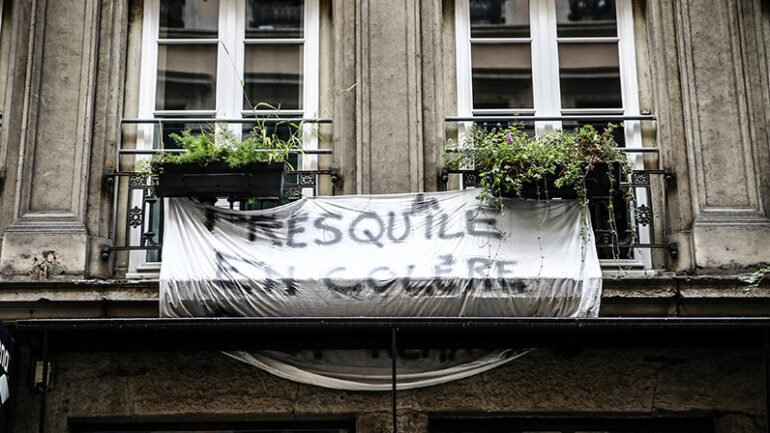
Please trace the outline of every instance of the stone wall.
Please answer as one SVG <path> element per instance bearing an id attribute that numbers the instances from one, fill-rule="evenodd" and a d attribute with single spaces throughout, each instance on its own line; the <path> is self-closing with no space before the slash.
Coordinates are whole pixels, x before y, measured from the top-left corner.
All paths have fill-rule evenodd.
<path id="1" fill-rule="evenodd" d="M 3 127 L 0 136 L 0 278 L 19 282 L 0 284 L 0 313 L 5 321 L 24 317 L 135 316 L 157 314 L 156 282 L 137 286 L 107 279 L 114 273 L 114 259 L 102 261 L 100 248 L 113 242 L 113 188 L 103 176 L 114 164 L 124 105 L 136 104 L 135 95 L 125 89 L 137 84 L 137 51 L 130 38 L 140 35 L 140 0 L 5 0 L 0 41 Z M 637 0 L 634 5 L 641 106 L 655 114 L 658 120 L 644 131 L 646 144 L 661 148 L 660 168 L 673 167 L 677 177 L 656 203 L 660 242 L 678 242 L 680 255 L 673 260 L 657 255 L 659 267 L 678 272 L 712 274 L 701 280 L 674 279 L 669 275 L 651 279 L 608 281 L 603 315 L 767 315 L 768 289 L 746 291 L 736 278 L 718 279 L 713 274 L 736 274 L 770 261 L 770 73 L 770 6 L 764 0 Z M 334 122 L 328 133 L 341 179 L 335 186 L 337 194 L 440 190 L 441 147 L 450 132 L 442 120 L 456 111 L 453 0 L 407 0 L 397 3 L 374 0 L 322 0 L 321 94 Z M 540 349 L 502 368 L 447 385 L 399 393 L 400 431 L 425 432 L 432 416 L 712 417 L 718 433 L 763 431 L 764 403 L 761 353 L 748 349 L 641 350 L 592 350 L 568 356 Z M 61 353 L 53 357 L 53 387 L 48 396 L 46 431 L 63 432 L 72 420 L 87 418 L 188 420 L 201 419 L 355 419 L 359 433 L 389 431 L 390 394 L 328 391 L 279 379 L 217 353 Z M 37 432 L 39 395 L 31 389 L 31 355 L 24 353 L 17 377 L 16 432 Z M 55 286 L 36 283 L 43 277 L 60 282 Z M 101 281 L 75 282 L 88 277 Z"/>
<path id="2" fill-rule="evenodd" d="M 763 367 L 760 349 L 690 349 L 586 350 L 580 353 L 564 354 L 548 349 L 535 350 L 503 367 L 449 384 L 397 393 L 400 432 L 426 432 L 431 417 L 581 417 L 590 418 L 705 417 L 714 419 L 717 433 L 763 431 L 764 413 Z M 351 419 L 357 420 L 357 433 L 390 432 L 391 393 L 337 391 L 299 384 L 278 378 L 219 353 L 56 353 L 52 359 L 52 389 L 47 393 L 46 431 L 65 432 L 72 420 L 101 418 L 106 421 L 150 421 Z M 17 378 L 16 423 L 12 431 L 19 433 L 37 432 L 39 395 L 31 390 L 28 374 L 19 374 Z M 29 369 L 29 358 L 25 356 L 20 363 L 22 370 Z"/>
<path id="3" fill-rule="evenodd" d="M 113 189 L 103 176 L 114 164 L 124 100 L 133 102 L 133 95 L 122 90 L 135 79 L 137 62 L 127 64 L 129 37 L 141 24 L 129 1 L 83 0 L 65 2 L 20 0 L 6 3 L 0 51 L 10 55 L 2 61 L 4 90 L 0 161 L 3 178 L 0 212 L 0 272 L 5 279 L 27 280 L 41 277 L 35 264 L 53 252 L 56 278 L 110 277 L 114 263 L 101 259 L 101 247 L 113 242 Z M 766 204 L 770 190 L 768 43 L 770 34 L 766 1 L 637 1 L 634 6 L 643 108 L 658 116 L 653 130 L 645 131 L 647 144 L 661 147 L 661 167 L 675 168 L 676 180 L 662 196 L 655 219 L 661 223 L 659 237 L 679 244 L 679 257 L 666 263 L 664 255 L 657 256 L 658 265 L 677 271 L 709 273 L 750 269 L 770 258 L 770 221 Z M 335 123 L 328 133 L 342 176 L 335 193 L 379 193 L 440 190 L 441 147 L 448 133 L 443 118 L 454 113 L 453 1 L 449 0 L 406 0 L 397 6 L 371 0 L 323 1 L 321 94 Z"/>

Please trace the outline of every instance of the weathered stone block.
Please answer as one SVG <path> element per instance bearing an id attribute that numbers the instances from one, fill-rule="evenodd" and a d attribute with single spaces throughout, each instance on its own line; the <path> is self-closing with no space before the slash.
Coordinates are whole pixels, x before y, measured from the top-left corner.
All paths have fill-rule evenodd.
<path id="1" fill-rule="evenodd" d="M 12 231 L 7 231 L 4 235 L 2 241 L 2 251 L 0 251 L 0 273 L 4 279 L 29 280 L 62 279 L 85 276 L 87 255 L 86 257 L 87 237 L 86 232 L 63 233 Z M 41 265 L 48 268 L 42 273 Z M 54 255 L 53 259 L 49 258 L 49 254 Z"/>

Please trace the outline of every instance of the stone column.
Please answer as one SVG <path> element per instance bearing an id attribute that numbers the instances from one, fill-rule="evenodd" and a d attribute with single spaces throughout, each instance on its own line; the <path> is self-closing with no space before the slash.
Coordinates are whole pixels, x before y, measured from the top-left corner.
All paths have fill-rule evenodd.
<path id="1" fill-rule="evenodd" d="M 421 115 L 423 128 L 422 134 L 423 176 L 422 182 L 425 191 L 434 191 L 443 189 L 444 185 L 441 180 L 441 170 L 443 166 L 443 149 L 446 142 L 445 116 L 455 114 L 449 112 L 449 108 L 445 105 L 446 89 L 448 84 L 452 90 L 456 88 L 453 70 L 445 76 L 446 68 L 454 68 L 455 62 L 444 64 L 447 52 L 454 54 L 453 46 L 446 47 L 444 27 L 450 23 L 454 23 L 453 8 L 448 11 L 444 9 L 445 2 L 437 0 L 424 0 L 420 2 L 421 38 L 421 49 L 422 111 Z"/>
<path id="2" fill-rule="evenodd" d="M 667 197 L 669 239 L 680 243 L 681 256 L 672 267 L 678 269 L 749 267 L 770 260 L 770 222 L 767 205 L 770 180 L 770 167 L 768 155 L 768 118 L 767 41 L 763 34 L 763 13 L 760 0 L 725 2 L 717 0 L 670 0 L 659 2 L 648 2 L 648 27 L 651 37 L 650 49 L 656 86 L 659 141 L 663 165 L 676 168 L 676 185 L 669 189 Z"/>
<path id="3" fill-rule="evenodd" d="M 356 11 L 357 33 L 357 83 L 356 92 L 358 133 L 356 143 L 357 166 L 356 183 L 358 193 L 386 193 L 416 191 L 423 191 L 423 165 L 422 96 L 423 88 L 421 68 L 422 47 L 420 41 L 420 29 L 423 24 L 420 18 L 420 2 L 416 0 L 403 0 L 395 3 L 370 0 L 360 0 Z"/>
<path id="4" fill-rule="evenodd" d="M 335 82 L 334 152 L 336 165 L 341 168 L 342 177 L 337 186 L 337 193 L 352 194 L 388 193 L 439 189 L 440 156 L 444 140 L 444 71 L 442 45 L 443 3 L 437 0 L 403 0 L 397 3 L 368 0 L 360 0 L 353 2 L 334 2 Z"/>
<path id="5" fill-rule="evenodd" d="M 76 0 L 65 2 L 38 0 L 29 5 L 19 2 L 21 8 L 28 7 L 28 15 L 14 19 L 14 33 L 23 34 L 12 41 L 16 62 L 24 62 L 24 73 L 9 77 L 9 99 L 21 102 L 21 106 L 12 106 L 8 113 L 5 169 L 8 174 L 4 187 L 4 230 L 0 255 L 0 268 L 5 278 L 40 278 L 67 277 L 80 278 L 95 274 L 108 275 L 109 269 L 99 261 L 98 245 L 109 242 L 111 195 L 102 178 L 108 161 L 112 161 L 119 131 L 119 109 L 122 96 L 122 39 L 125 23 L 125 2 L 102 2 L 98 0 Z M 104 31 L 110 37 L 100 38 Z"/>
<path id="6" fill-rule="evenodd" d="M 356 48 L 358 38 L 356 33 L 360 27 L 357 21 L 357 15 L 358 3 L 353 1 L 333 1 L 332 25 L 334 34 L 333 49 L 333 84 L 334 92 L 332 96 L 334 103 L 333 138 L 334 166 L 340 169 L 340 178 L 335 185 L 335 194 L 357 194 L 358 186 L 356 181 L 358 171 L 356 150 L 357 144 L 358 123 L 356 117 L 356 105 L 358 89 L 356 62 L 360 54 Z"/>

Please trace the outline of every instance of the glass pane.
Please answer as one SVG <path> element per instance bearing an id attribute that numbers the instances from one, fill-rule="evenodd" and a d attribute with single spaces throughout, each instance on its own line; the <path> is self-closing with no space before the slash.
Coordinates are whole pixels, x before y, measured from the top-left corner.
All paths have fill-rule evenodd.
<path id="1" fill-rule="evenodd" d="M 294 199 L 292 196 L 292 190 L 297 190 L 301 191 L 301 187 L 298 186 L 300 177 L 296 174 L 292 174 L 286 173 L 284 181 L 284 187 L 283 196 L 279 200 L 259 198 L 255 197 L 249 200 L 240 203 L 240 210 L 246 210 L 267 209 L 285 204 Z M 283 140 L 288 140 L 292 135 L 296 136 L 299 132 L 291 123 L 271 123 L 267 124 L 267 133 L 271 135 L 274 134 L 279 138 Z M 300 164 L 301 155 L 297 153 L 289 155 L 287 160 L 290 169 L 297 170 L 301 169 Z M 255 123 L 247 123 L 242 125 L 242 137 L 247 137 L 255 126 Z M 291 115 L 289 118 L 295 117 Z"/>
<path id="2" fill-rule="evenodd" d="M 532 76 L 530 47 L 529 43 L 519 44 L 473 44 L 471 48 L 472 52 L 472 67 L 473 107 L 477 109 L 504 108 L 533 108 Z"/>
<path id="3" fill-rule="evenodd" d="M 183 131 L 187 131 L 189 130 L 192 135 L 197 136 L 203 131 L 212 132 L 214 127 L 215 126 L 208 123 L 188 122 L 180 123 L 176 122 L 168 123 L 162 123 L 162 128 L 157 123 L 155 126 L 153 148 L 160 148 L 161 142 L 162 139 L 163 148 L 168 149 L 180 149 L 180 147 L 171 136 L 172 134 L 181 135 Z"/>
<path id="4" fill-rule="evenodd" d="M 218 38 L 218 20 L 219 0 L 160 0 L 160 21 L 159 38 Z"/>
<path id="5" fill-rule="evenodd" d="M 470 0 L 471 37 L 529 37 L 530 33 L 529 20 L 529 0 Z"/>
<path id="6" fill-rule="evenodd" d="M 533 137 L 536 135 L 535 128 L 535 122 L 531 121 L 510 121 L 506 122 L 477 122 L 477 125 L 481 127 L 486 131 L 491 132 L 497 129 L 504 129 L 508 127 L 513 124 L 515 124 L 521 128 L 528 136 Z"/>
<path id="7" fill-rule="evenodd" d="M 562 108 L 622 108 L 622 101 L 617 43 L 560 43 L 559 48 L 559 62 Z"/>
<path id="8" fill-rule="evenodd" d="M 615 0 L 556 0 L 557 22 L 557 37 L 613 37 L 617 35 Z"/>
<path id="9" fill-rule="evenodd" d="M 84 430 L 86 429 L 78 430 L 79 432 L 98 433 L 348 433 L 348 429 L 330 429 L 308 428 L 283 428 L 277 429 L 255 428 L 245 428 L 207 429 L 203 430 L 199 428 L 193 430 L 186 428 L 178 428 L 170 427 L 161 429 L 149 428 L 134 428 L 116 427 L 116 428 L 92 430 L 92 429 Z"/>
<path id="10" fill-rule="evenodd" d="M 591 124 L 597 131 L 602 132 L 607 128 L 609 123 L 616 125 L 612 134 L 615 141 L 618 147 L 626 147 L 625 142 L 625 134 L 623 122 L 620 120 L 609 122 L 575 121 L 572 120 L 562 121 L 562 129 L 565 131 L 573 132 L 580 128 L 581 126 Z"/>
<path id="11" fill-rule="evenodd" d="M 303 72 L 303 48 L 301 44 L 284 44 L 280 45 L 247 45 L 245 51 L 245 88 L 244 109 L 249 110 L 263 102 L 282 109 L 302 109 Z"/>
<path id="12" fill-rule="evenodd" d="M 153 234 L 152 238 L 148 241 L 148 245 L 158 244 L 162 243 L 163 235 L 164 208 L 162 200 L 158 200 L 148 206 L 148 213 L 152 213 L 151 217 L 147 216 L 152 220 L 149 228 Z M 145 260 L 148 262 L 162 262 L 162 250 L 156 249 L 147 249 L 145 256 Z"/>
<path id="13" fill-rule="evenodd" d="M 246 38 L 303 38 L 304 0 L 246 0 Z"/>
<path id="14" fill-rule="evenodd" d="M 628 430 L 621 430 L 623 431 L 617 430 L 580 430 L 576 430 L 575 433 L 624 433 L 630 431 Z"/>
<path id="15" fill-rule="evenodd" d="M 188 110 L 215 109 L 216 93 L 217 45 L 158 45 L 158 71 L 155 109 L 160 110 Z"/>
<path id="16" fill-rule="evenodd" d="M 632 246 L 634 238 L 634 231 L 630 216 L 628 203 L 623 198 L 622 193 L 611 199 L 604 197 L 593 197 L 588 206 L 597 247 L 597 252 L 600 259 L 634 259 Z M 613 207 L 610 207 L 610 199 L 612 203 Z"/>

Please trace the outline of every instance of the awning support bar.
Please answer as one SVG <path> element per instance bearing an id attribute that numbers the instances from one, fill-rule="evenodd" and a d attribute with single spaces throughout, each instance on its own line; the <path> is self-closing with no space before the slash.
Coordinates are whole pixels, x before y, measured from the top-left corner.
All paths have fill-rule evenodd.
<path id="1" fill-rule="evenodd" d="M 397 332 L 398 328 L 394 327 L 391 330 L 391 345 L 392 367 L 392 421 L 393 425 L 392 427 L 393 433 L 397 433 L 397 415 L 396 411 L 397 401 Z"/>
<path id="2" fill-rule="evenodd" d="M 765 365 L 765 431 L 770 433 L 770 330 L 766 329 L 762 332 L 762 348 L 763 346 L 762 360 Z"/>
<path id="3" fill-rule="evenodd" d="M 49 345 L 48 332 L 44 331 L 42 335 L 42 371 L 40 404 L 39 425 L 39 433 L 45 433 L 45 422 L 46 404 L 48 383 L 48 359 Z"/>

